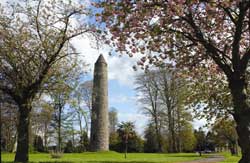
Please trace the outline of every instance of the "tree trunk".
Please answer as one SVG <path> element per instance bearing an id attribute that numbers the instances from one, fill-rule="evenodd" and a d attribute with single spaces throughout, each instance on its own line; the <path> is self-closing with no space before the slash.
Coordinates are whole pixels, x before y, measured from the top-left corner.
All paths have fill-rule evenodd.
<path id="1" fill-rule="evenodd" d="M 242 152 L 242 157 L 239 163 L 250 163 L 250 108 L 247 102 L 245 87 L 245 79 L 243 78 L 235 78 L 239 80 L 234 79 L 229 81 L 229 85 L 233 99 L 234 109 L 234 113 L 233 115 L 236 122 L 236 129 L 238 136 L 238 142 Z"/>
<path id="2" fill-rule="evenodd" d="M 29 139 L 29 129 L 30 117 L 29 117 L 31 109 L 31 105 L 24 104 L 19 106 L 19 115 L 18 132 L 17 149 L 15 157 L 15 162 L 20 162 L 24 163 L 28 162 L 28 157 Z"/>
<path id="3" fill-rule="evenodd" d="M 163 152 L 162 147 L 161 135 L 160 130 L 158 119 L 158 118 L 156 115 L 154 118 L 155 124 L 155 128 L 156 134 L 158 145 L 158 150 L 157 148 L 158 152 Z"/>
<path id="4" fill-rule="evenodd" d="M 127 157 L 127 155 L 128 143 L 126 139 L 125 146 L 125 160 Z"/>
<path id="5" fill-rule="evenodd" d="M 44 131 L 44 142 L 45 152 L 48 152 L 48 139 L 47 141 L 48 138 L 48 134 L 47 136 L 48 132 L 48 126 L 47 122 L 45 122 Z"/>
<path id="6" fill-rule="evenodd" d="M 1 152 L 2 146 L 2 131 L 1 133 L 2 129 L 2 123 L 1 118 L 2 120 L 1 116 L 2 118 L 2 111 L 1 113 L 2 107 L 2 103 L 0 100 L 0 162 L 2 162 L 1 156 L 2 154 L 2 150 Z"/>
<path id="7" fill-rule="evenodd" d="M 59 108 L 59 112 L 58 127 L 58 152 L 61 152 L 61 144 L 62 140 L 61 135 L 61 121 L 62 109 L 60 105 Z"/>

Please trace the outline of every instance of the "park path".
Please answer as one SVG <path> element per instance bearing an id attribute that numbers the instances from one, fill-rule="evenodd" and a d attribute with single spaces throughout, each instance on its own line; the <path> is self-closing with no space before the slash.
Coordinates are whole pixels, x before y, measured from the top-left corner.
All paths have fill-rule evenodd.
<path id="1" fill-rule="evenodd" d="M 196 160 L 182 162 L 179 163 L 216 163 L 220 162 L 224 160 L 224 157 L 219 155 L 213 155 L 209 156 L 209 157 Z"/>

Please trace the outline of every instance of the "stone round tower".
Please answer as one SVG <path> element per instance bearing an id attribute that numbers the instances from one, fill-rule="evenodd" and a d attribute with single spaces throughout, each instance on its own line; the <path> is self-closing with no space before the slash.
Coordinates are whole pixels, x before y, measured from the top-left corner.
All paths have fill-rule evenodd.
<path id="1" fill-rule="evenodd" d="M 108 151 L 109 149 L 109 131 L 108 104 L 108 83 L 107 64 L 103 56 L 101 55 L 100 55 L 95 64 L 94 71 L 93 91 L 92 98 L 92 102 L 91 123 L 91 130 L 90 145 L 91 151 Z"/>

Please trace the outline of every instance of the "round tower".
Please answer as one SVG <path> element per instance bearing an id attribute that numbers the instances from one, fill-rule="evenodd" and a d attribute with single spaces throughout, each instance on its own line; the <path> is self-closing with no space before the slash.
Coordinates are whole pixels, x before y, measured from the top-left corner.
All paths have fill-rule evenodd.
<path id="1" fill-rule="evenodd" d="M 107 68 L 107 64 L 103 56 L 101 54 L 95 63 L 94 72 L 93 88 L 92 101 L 91 123 L 91 130 L 90 145 L 91 151 L 108 151 L 109 149 L 109 132 L 108 105 L 108 79 Z"/>

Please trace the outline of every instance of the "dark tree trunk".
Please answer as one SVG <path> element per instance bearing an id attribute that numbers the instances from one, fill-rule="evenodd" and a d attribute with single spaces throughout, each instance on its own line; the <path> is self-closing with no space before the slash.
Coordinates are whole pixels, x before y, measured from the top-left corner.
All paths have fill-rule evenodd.
<path id="1" fill-rule="evenodd" d="M 177 111 L 177 132 L 178 132 L 176 136 L 177 151 L 178 152 L 182 152 L 182 147 L 180 134 L 181 132 L 181 120 L 180 109 L 178 106 Z"/>
<path id="2" fill-rule="evenodd" d="M 128 146 L 128 141 L 126 139 L 125 146 L 125 160 L 127 158 L 127 154 Z"/>
<path id="3" fill-rule="evenodd" d="M 2 115 L 1 111 L 2 109 L 2 103 L 0 100 L 0 162 L 2 162 L 1 156 L 2 154 L 2 149 L 1 151 L 2 147 L 2 119 L 1 121 L 2 117 L 1 119 Z"/>
<path id="4" fill-rule="evenodd" d="M 177 151 L 176 148 L 176 139 L 174 127 L 174 121 L 172 116 L 170 112 L 169 116 L 170 120 L 169 121 L 169 125 L 170 139 L 169 141 L 170 151 L 171 152 L 175 153 Z"/>
<path id="5" fill-rule="evenodd" d="M 31 105 L 27 105 L 25 104 L 20 106 L 19 107 L 19 116 L 18 131 L 17 148 L 16 154 L 15 157 L 15 162 L 20 162 L 24 163 L 28 162 L 28 156 L 29 138 L 29 129 L 30 117 L 29 117 L 31 109 Z"/>
<path id="6" fill-rule="evenodd" d="M 158 118 L 156 115 L 154 118 L 155 124 L 155 128 L 156 134 L 158 145 L 158 150 L 157 148 L 158 152 L 163 152 L 162 146 L 162 142 L 160 130 L 158 119 Z"/>
<path id="7" fill-rule="evenodd" d="M 234 109 L 234 113 L 233 115 L 236 122 L 236 129 L 238 136 L 238 143 L 241 148 L 242 153 L 242 157 L 239 163 L 250 163 L 250 108 L 247 102 L 245 87 L 246 86 L 244 78 L 241 78 L 237 77 L 239 78 L 234 78 L 230 80 L 229 81 L 229 85 L 233 99 Z"/>
<path id="8" fill-rule="evenodd" d="M 62 108 L 63 107 L 59 106 L 59 112 L 58 127 L 58 152 L 61 152 L 61 144 L 62 140 L 61 135 L 61 122 L 62 124 L 61 120 L 62 112 Z"/>
<path id="9" fill-rule="evenodd" d="M 44 131 L 44 142 L 45 152 L 48 152 L 48 139 L 47 141 L 48 137 L 47 135 L 48 133 L 48 126 L 47 122 L 45 122 Z"/>

